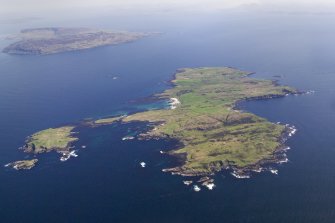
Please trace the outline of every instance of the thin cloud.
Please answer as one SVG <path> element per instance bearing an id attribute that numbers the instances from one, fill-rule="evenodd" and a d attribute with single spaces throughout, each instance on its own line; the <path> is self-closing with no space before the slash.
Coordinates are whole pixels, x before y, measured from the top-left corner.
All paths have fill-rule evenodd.
<path id="1" fill-rule="evenodd" d="M 106 0 L 58 0 L 54 1 L 38 0 L 0 0 L 0 11 L 9 13 L 12 12 L 35 12 L 48 10 L 71 9 L 87 9 L 91 7 L 97 8 L 100 7 L 105 7 L 107 6 L 116 10 L 156 10 L 171 9 L 192 10 L 196 9 L 209 10 L 226 8 L 237 7 L 241 5 L 246 4 L 258 3 L 259 0 L 193 0 L 125 0 L 112 0 L 114 1 Z"/>
<path id="2" fill-rule="evenodd" d="M 286 10 L 290 11 L 295 10 L 303 10 L 307 9 L 316 11 L 318 10 L 331 8 L 335 6 L 335 0 L 268 0 L 57 0 L 53 1 L 43 0 L 0 0 L 0 13 L 7 14 L 24 14 L 28 15 L 33 13 L 48 12 L 63 10 L 70 10 L 88 12 L 93 9 L 106 9 L 123 12 L 128 11 L 135 11 L 139 12 L 143 11 L 152 12 L 170 11 L 174 10 L 183 11 L 201 11 L 220 10 L 230 8 L 234 8 L 242 6 L 251 5 L 255 6 L 259 8 L 268 9 Z"/>

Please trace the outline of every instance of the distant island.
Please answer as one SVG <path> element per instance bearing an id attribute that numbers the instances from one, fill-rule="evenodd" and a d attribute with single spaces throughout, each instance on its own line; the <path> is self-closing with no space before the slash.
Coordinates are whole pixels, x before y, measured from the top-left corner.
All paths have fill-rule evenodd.
<path id="1" fill-rule="evenodd" d="M 154 96 L 161 100 L 170 100 L 170 109 L 152 110 L 123 116 L 106 118 L 93 121 L 84 121 L 84 126 L 95 127 L 112 124 L 121 124 L 133 122 L 145 122 L 153 126 L 148 132 L 144 132 L 136 136 L 137 139 L 171 138 L 176 139 L 181 143 L 180 148 L 163 153 L 179 157 L 182 162 L 179 166 L 168 168 L 162 171 L 189 177 L 198 176 L 205 177 L 202 181 L 209 183 L 213 182 L 206 177 L 224 169 L 229 169 L 235 177 L 242 178 L 248 177 L 250 172 L 261 172 L 263 167 L 270 164 L 283 162 L 287 159 L 285 154 L 286 148 L 284 144 L 285 140 L 295 132 L 294 128 L 289 126 L 270 122 L 265 119 L 250 113 L 240 111 L 236 106 L 238 102 L 245 100 L 255 100 L 282 97 L 291 94 L 299 94 L 297 90 L 287 86 L 281 86 L 270 80 L 260 80 L 248 77 L 250 73 L 227 67 L 206 67 L 202 68 L 188 68 L 178 70 L 172 82 L 174 87 Z M 76 125 L 44 130 L 29 137 L 23 148 L 25 152 L 36 154 L 55 150 L 66 157 L 72 152 L 70 147 L 73 142 L 77 140 L 73 131 Z M 189 181 L 184 181 L 189 185 Z"/>
<path id="2" fill-rule="evenodd" d="M 84 28 L 73 28 L 51 27 L 46 28 L 23 29 L 15 38 L 20 40 L 13 43 L 3 49 L 3 53 L 14 54 L 52 54 L 70 51 L 89 49 L 101 46 L 114 45 L 130 42 L 137 40 L 150 35 L 149 33 L 128 32 L 122 31 L 113 31 Z"/>

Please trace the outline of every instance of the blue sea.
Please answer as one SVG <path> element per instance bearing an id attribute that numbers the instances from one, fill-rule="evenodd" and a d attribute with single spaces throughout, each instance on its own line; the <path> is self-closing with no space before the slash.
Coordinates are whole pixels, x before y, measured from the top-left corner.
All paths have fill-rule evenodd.
<path id="1" fill-rule="evenodd" d="M 62 163 L 56 153 L 40 155 L 40 163 L 30 171 L 17 171 L 4 167 L 0 169 L 0 221 L 6 223 L 78 222 L 83 223 L 99 222 L 188 223 L 206 222 L 213 223 L 316 223 L 333 223 L 335 218 L 335 50 L 334 14 L 325 14 L 229 11 L 219 13 L 178 15 L 150 15 L 121 17 L 109 15 L 83 17 L 75 19 L 39 19 L 16 23 L 1 24 L 0 36 L 17 32 L 23 28 L 54 26 L 93 27 L 135 31 L 153 31 L 162 33 L 131 43 L 75 52 L 43 56 L 23 56 L 0 54 L 0 166 L 12 161 L 24 158 L 28 155 L 18 150 L 28 136 L 39 130 L 78 122 L 86 118 L 98 118 L 159 107 L 164 104 L 133 102 L 170 88 L 169 82 L 178 67 L 229 66 L 256 73 L 252 77 L 278 80 L 280 84 L 290 85 L 302 90 L 315 90 L 315 94 L 294 96 L 271 100 L 246 102 L 241 105 L 242 109 L 266 118 L 273 122 L 288 123 L 297 127 L 298 133 L 287 141 L 289 162 L 278 166 L 279 174 L 263 173 L 255 175 L 249 179 L 236 179 L 226 172 L 220 172 L 214 177 L 216 186 L 212 192 L 204 188 L 197 193 L 182 183 L 183 178 L 165 173 L 160 169 L 173 166 L 178 162 L 174 158 L 162 155 L 159 151 L 176 148 L 178 142 L 170 140 L 122 141 L 122 137 L 138 132 L 146 128 L 145 124 L 114 125 L 97 128 L 82 128 L 79 134 L 80 140 L 75 143 L 75 147 L 87 146 L 77 152 L 79 156 Z M 2 38 L 0 42 L 1 49 L 11 41 Z M 139 166 L 142 161 L 147 163 L 146 169 Z"/>

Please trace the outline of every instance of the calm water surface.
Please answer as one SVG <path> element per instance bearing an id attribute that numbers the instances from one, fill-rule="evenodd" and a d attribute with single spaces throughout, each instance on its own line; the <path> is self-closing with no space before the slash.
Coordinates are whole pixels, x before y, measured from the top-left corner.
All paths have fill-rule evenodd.
<path id="1" fill-rule="evenodd" d="M 15 32 L 22 28 L 55 25 L 83 26 L 164 32 L 159 35 L 128 44 L 46 56 L 13 56 L 0 54 L 0 165 L 26 156 L 16 149 L 24 142 L 25 137 L 39 130 L 75 122 L 88 117 L 97 118 L 120 112 L 127 112 L 144 108 L 128 102 L 145 97 L 168 88 L 167 82 L 178 67 L 231 66 L 256 72 L 255 77 L 278 79 L 273 75 L 280 75 L 279 82 L 305 90 L 316 90 L 314 95 L 292 96 L 280 99 L 243 103 L 242 108 L 275 122 L 279 121 L 296 125 L 299 131 L 287 144 L 292 148 L 288 153 L 290 162 L 279 167 L 279 176 L 263 173 L 246 180 L 238 180 L 225 173 L 216 174 L 216 190 L 196 193 L 183 185 L 180 177 L 162 173 L 160 169 L 175 165 L 175 160 L 161 155 L 158 151 L 175 148 L 177 142 L 165 141 L 122 141 L 121 137 L 145 127 L 141 125 L 107 126 L 96 129 L 82 129 L 77 146 L 88 146 L 78 152 L 79 157 L 64 163 L 59 162 L 56 154 L 42 155 L 40 165 L 30 171 L 15 171 L 4 168 L 0 169 L 0 212 L 1 222 L 11 223 L 24 222 L 147 222 L 228 222 L 249 223 L 286 222 L 310 222 L 329 223 L 335 220 L 335 127 L 335 72 L 334 17 L 330 15 L 295 15 L 246 13 L 237 12 L 183 17 L 174 16 L 133 18 L 122 19 L 108 16 L 100 18 L 88 18 L 75 21 L 56 21 L 38 20 L 20 24 L 4 24 L 0 34 Z M 147 162 L 147 168 L 139 168 L 140 161 Z M 0 47 L 5 46 L 9 41 L 1 40 Z M 114 81 L 110 76 L 119 76 Z"/>

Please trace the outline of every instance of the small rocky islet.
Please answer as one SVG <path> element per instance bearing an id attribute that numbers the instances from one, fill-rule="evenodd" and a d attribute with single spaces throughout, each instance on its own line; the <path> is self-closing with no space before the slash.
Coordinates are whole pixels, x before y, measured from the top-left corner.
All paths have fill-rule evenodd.
<path id="1" fill-rule="evenodd" d="M 34 167 L 38 161 L 38 159 L 32 159 L 30 160 L 21 160 L 6 164 L 5 166 L 7 167 L 11 167 L 17 170 L 28 170 Z"/>

